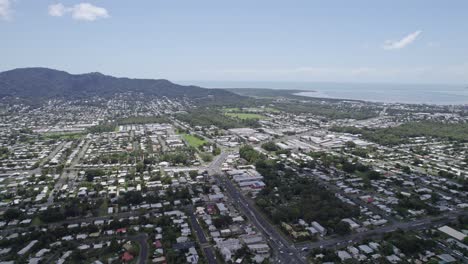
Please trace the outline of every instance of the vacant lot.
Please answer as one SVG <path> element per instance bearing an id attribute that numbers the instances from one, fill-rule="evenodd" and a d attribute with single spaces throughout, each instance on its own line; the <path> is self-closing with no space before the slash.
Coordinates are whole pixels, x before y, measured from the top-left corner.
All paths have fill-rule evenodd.
<path id="1" fill-rule="evenodd" d="M 190 146 L 197 148 L 202 145 L 206 143 L 206 141 L 197 137 L 193 135 L 187 134 L 182 134 L 183 137 L 187 142 Z"/>

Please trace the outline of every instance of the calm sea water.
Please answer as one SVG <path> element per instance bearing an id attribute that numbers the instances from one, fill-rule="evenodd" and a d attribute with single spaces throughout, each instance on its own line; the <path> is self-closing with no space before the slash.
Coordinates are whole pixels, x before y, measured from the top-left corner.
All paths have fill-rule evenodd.
<path id="1" fill-rule="evenodd" d="M 458 104 L 468 105 L 468 85 L 445 85 L 401 84 L 382 84 L 360 83 L 327 83 L 269 82 L 201 82 L 191 82 L 191 84 L 199 85 L 203 87 L 212 88 L 260 88 L 283 89 L 297 89 L 305 91 L 297 94 L 299 95 L 313 97 L 347 99 L 361 100 L 377 102 L 396 103 L 427 104 L 450 105 Z"/>

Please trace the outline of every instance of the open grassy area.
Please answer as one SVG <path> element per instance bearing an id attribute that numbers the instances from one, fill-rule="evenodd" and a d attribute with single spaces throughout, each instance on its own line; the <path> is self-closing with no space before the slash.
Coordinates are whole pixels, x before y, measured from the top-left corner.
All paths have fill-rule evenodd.
<path id="1" fill-rule="evenodd" d="M 107 199 L 105 199 L 99 208 L 98 215 L 99 216 L 104 216 L 108 214 L 108 204 Z"/>
<path id="2" fill-rule="evenodd" d="M 43 224 L 43 223 L 40 219 L 39 217 L 34 217 L 31 223 L 32 226 L 39 226 Z"/>
<path id="3" fill-rule="evenodd" d="M 53 132 L 51 133 L 47 133 L 43 134 L 44 138 L 51 139 L 61 140 L 65 140 L 70 139 L 68 140 L 78 139 L 84 136 L 85 135 L 84 132 L 79 133 L 81 132 L 75 133 L 76 132 L 70 133 L 57 133 Z"/>
<path id="4" fill-rule="evenodd" d="M 268 112 L 275 113 L 279 112 L 279 110 L 269 107 L 262 107 L 264 108 L 256 107 L 252 107 L 248 108 L 222 108 L 223 112 L 228 113 L 239 113 L 244 111 L 247 112 L 255 112 L 253 113 L 260 112 Z"/>
<path id="5" fill-rule="evenodd" d="M 222 110 L 225 112 L 236 112 L 241 111 L 240 108 L 223 108 Z"/>
<path id="6" fill-rule="evenodd" d="M 262 115 L 258 114 L 250 113 L 241 113 L 229 112 L 224 114 L 228 115 L 226 116 L 242 119 L 261 119 L 265 119 L 266 117 Z"/>
<path id="7" fill-rule="evenodd" d="M 182 134 L 183 137 L 187 142 L 190 146 L 197 148 L 202 145 L 206 143 L 206 141 L 197 137 L 193 135 L 187 134 Z"/>

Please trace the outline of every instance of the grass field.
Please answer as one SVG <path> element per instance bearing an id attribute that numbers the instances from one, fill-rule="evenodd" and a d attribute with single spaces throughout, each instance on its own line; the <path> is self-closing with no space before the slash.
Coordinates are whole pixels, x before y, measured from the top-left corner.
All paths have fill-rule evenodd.
<path id="1" fill-rule="evenodd" d="M 77 133 L 47 133 L 43 134 L 44 137 L 50 139 L 57 139 L 61 140 L 72 139 L 78 139 L 84 136 L 85 135 L 84 132 L 80 133 L 79 132 Z"/>
<path id="2" fill-rule="evenodd" d="M 108 214 L 108 203 L 106 199 L 105 199 L 99 208 L 98 212 L 98 216 L 104 216 Z"/>
<path id="3" fill-rule="evenodd" d="M 206 143 L 206 141 L 197 137 L 193 135 L 187 134 L 182 134 L 183 137 L 187 142 L 190 146 L 197 148 L 202 145 Z"/>
<path id="4" fill-rule="evenodd" d="M 224 114 L 227 115 L 227 116 L 242 119 L 265 119 L 266 117 L 262 115 L 258 114 L 250 113 L 237 113 L 229 112 Z"/>
<path id="5" fill-rule="evenodd" d="M 43 224 L 43 222 L 38 218 L 40 217 L 34 217 L 31 223 L 32 226 L 39 226 Z"/>
<path id="6" fill-rule="evenodd" d="M 250 112 L 265 112 L 278 113 L 279 111 L 279 110 L 269 107 L 260 108 L 258 107 L 252 107 L 250 108 L 242 108 L 244 109 L 238 108 L 225 108 L 222 110 L 226 113 L 238 113 L 243 111 Z"/>
<path id="7" fill-rule="evenodd" d="M 241 111 L 241 109 L 239 108 L 224 108 L 223 111 L 226 112 L 234 112 Z"/>

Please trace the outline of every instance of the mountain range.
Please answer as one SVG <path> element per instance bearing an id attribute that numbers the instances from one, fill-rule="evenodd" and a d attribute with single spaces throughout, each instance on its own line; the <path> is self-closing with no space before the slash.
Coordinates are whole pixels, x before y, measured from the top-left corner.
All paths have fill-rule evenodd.
<path id="1" fill-rule="evenodd" d="M 107 97 L 111 97 L 116 94 L 128 92 L 141 93 L 149 97 L 157 97 L 180 98 L 184 97 L 195 100 L 228 101 L 234 101 L 242 99 L 243 97 L 232 92 L 220 89 L 207 89 L 196 86 L 186 86 L 176 84 L 164 79 L 141 79 L 119 78 L 98 73 L 72 74 L 62 71 L 45 68 L 20 68 L 0 73 L 0 98 L 4 99 L 13 98 L 19 98 L 29 100 L 36 100 L 56 98 L 71 99 L 80 99 L 89 98 L 94 96 Z"/>

